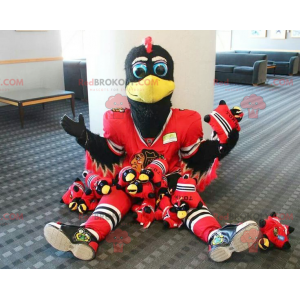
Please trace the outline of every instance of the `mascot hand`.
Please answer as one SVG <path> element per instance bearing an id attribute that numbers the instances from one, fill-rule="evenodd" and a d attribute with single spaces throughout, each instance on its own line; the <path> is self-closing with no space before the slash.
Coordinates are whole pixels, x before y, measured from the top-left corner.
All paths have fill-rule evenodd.
<path id="1" fill-rule="evenodd" d="M 68 134 L 77 138 L 81 137 L 82 134 L 85 130 L 86 129 L 83 116 L 81 113 L 79 116 L 79 120 L 80 121 L 76 122 L 72 120 L 66 115 L 63 116 L 60 123 L 63 128 Z"/>

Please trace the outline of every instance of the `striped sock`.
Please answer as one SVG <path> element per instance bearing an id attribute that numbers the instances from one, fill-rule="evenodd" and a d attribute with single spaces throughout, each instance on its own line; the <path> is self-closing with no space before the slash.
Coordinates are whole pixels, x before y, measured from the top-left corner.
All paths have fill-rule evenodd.
<path id="1" fill-rule="evenodd" d="M 214 230 L 221 228 L 221 227 L 217 220 L 214 218 L 205 205 L 204 204 L 201 208 L 191 209 L 188 212 L 187 216 L 184 221 L 186 227 L 190 230 L 198 237 L 202 240 L 206 242 L 208 242 L 209 238 L 208 238 L 210 233 Z"/>

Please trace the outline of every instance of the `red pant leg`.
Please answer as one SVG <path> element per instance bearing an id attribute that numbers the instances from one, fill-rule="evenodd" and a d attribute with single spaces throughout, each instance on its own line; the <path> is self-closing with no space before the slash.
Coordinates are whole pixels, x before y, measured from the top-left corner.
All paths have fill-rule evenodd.
<path id="1" fill-rule="evenodd" d="M 112 187 L 111 193 L 102 197 L 98 205 L 94 211 L 85 224 L 85 228 L 93 229 L 99 236 L 99 241 L 104 239 L 120 222 L 130 209 L 132 205 L 132 200 L 125 192 L 121 190 L 117 190 L 116 187 Z"/>
<path id="2" fill-rule="evenodd" d="M 203 206 L 200 208 L 193 209 L 189 210 L 187 216 L 184 221 L 186 227 L 190 230 L 198 237 L 202 240 L 207 243 L 209 234 L 214 230 L 221 228 L 220 224 L 219 223 L 212 215 L 207 208 L 203 201 Z"/>

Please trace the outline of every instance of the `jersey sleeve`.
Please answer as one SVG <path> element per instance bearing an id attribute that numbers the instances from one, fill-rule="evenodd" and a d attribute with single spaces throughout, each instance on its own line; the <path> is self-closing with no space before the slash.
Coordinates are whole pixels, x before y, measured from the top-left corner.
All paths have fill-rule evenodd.
<path id="1" fill-rule="evenodd" d="M 195 111 L 188 111 L 181 117 L 182 123 L 181 125 L 183 129 L 184 128 L 180 146 L 180 151 L 182 158 L 186 159 L 194 155 L 199 147 L 201 142 L 203 139 L 203 133 L 201 117 L 199 113 Z"/>
<path id="2" fill-rule="evenodd" d="M 124 127 L 125 118 L 124 117 L 125 113 L 122 111 L 110 110 L 112 111 L 107 111 L 104 115 L 103 121 L 104 139 L 105 137 L 108 145 L 108 146 L 112 152 L 119 156 L 123 155 L 125 151 L 124 148 L 124 143 L 122 130 Z"/>

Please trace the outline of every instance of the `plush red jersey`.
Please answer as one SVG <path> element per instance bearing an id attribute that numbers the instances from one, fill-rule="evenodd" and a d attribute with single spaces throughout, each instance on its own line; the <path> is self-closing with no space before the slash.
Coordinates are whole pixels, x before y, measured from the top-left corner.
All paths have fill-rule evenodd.
<path id="1" fill-rule="evenodd" d="M 110 148 L 115 154 L 120 155 L 126 154 L 123 166 L 130 166 L 138 172 L 139 172 L 157 158 L 166 158 L 169 168 L 169 174 L 180 170 L 180 154 L 184 159 L 192 156 L 197 150 L 203 137 L 202 123 L 200 114 L 196 111 L 175 109 L 172 108 L 160 134 L 154 139 L 142 137 L 139 131 L 135 126 L 131 114 L 130 109 L 126 109 L 122 111 L 107 111 L 104 116 L 104 135 Z"/>
<path id="2" fill-rule="evenodd" d="M 267 217 L 269 218 L 265 220 L 265 226 L 260 228 L 262 233 L 267 236 L 270 242 L 274 244 L 277 248 L 283 248 L 284 244 L 289 241 L 288 236 L 290 232 L 289 227 L 289 226 L 282 224 L 281 225 L 280 219 L 276 217 L 276 214 L 274 217 L 270 216 Z"/>

